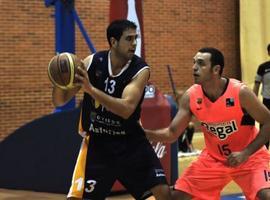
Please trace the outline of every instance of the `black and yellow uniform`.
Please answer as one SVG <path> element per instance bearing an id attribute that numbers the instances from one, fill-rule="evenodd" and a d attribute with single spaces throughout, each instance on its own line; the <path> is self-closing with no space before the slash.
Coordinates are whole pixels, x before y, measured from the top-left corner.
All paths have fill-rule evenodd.
<path id="1" fill-rule="evenodd" d="M 85 92 L 82 107 L 80 125 L 82 131 L 86 132 L 87 136 L 84 139 L 74 172 L 73 176 L 72 185 L 68 196 L 73 197 L 98 200 L 104 199 L 108 195 L 115 180 L 119 180 L 125 187 L 131 195 L 138 199 L 143 199 L 143 196 L 148 193 L 151 188 L 159 184 L 167 183 L 164 172 L 160 163 L 139 122 L 141 108 L 141 104 L 143 100 L 144 94 L 142 96 L 133 114 L 127 119 L 118 116 L 108 110 L 86 93 Z M 135 55 L 117 75 L 113 75 L 112 72 L 109 51 L 103 51 L 94 54 L 91 62 L 88 67 L 88 73 L 91 84 L 96 88 L 116 98 L 121 98 L 124 88 L 142 71 L 149 68 L 143 59 Z"/>

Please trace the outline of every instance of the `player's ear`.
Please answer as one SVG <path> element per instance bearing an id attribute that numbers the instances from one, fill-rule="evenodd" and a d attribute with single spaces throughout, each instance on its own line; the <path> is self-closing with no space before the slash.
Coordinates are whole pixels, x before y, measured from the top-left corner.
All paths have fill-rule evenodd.
<path id="1" fill-rule="evenodd" d="M 110 41 L 112 47 L 116 47 L 118 41 L 113 37 L 112 38 L 111 36 Z"/>
<path id="2" fill-rule="evenodd" d="M 213 72 L 216 74 L 220 74 L 221 66 L 219 65 L 215 65 L 213 68 Z"/>

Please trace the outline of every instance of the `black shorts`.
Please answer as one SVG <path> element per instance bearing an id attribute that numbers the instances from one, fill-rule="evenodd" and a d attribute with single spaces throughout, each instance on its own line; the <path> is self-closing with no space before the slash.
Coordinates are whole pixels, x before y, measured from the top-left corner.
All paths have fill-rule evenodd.
<path id="1" fill-rule="evenodd" d="M 164 171 L 158 158 L 151 145 L 145 136 L 121 136 L 117 137 L 105 136 L 90 136 L 87 159 L 85 170 L 85 183 L 83 197 L 87 199 L 102 200 L 110 193 L 113 184 L 117 179 L 135 199 L 143 199 L 143 196 L 153 187 L 159 184 L 167 184 L 167 182 Z"/>

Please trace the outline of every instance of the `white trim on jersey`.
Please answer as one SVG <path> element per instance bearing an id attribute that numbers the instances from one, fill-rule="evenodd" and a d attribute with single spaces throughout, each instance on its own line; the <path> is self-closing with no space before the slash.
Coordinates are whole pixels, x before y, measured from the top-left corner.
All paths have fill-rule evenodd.
<path id="1" fill-rule="evenodd" d="M 137 72 L 132 78 L 132 80 L 136 77 L 137 77 L 139 73 L 140 73 L 144 70 L 146 69 L 150 69 L 150 67 L 148 66 L 146 66 L 144 67 Z"/>
<path id="2" fill-rule="evenodd" d="M 115 75 L 112 73 L 111 58 L 110 60 L 111 51 L 109 51 L 108 56 L 108 71 L 110 76 L 113 77 L 117 77 L 121 75 L 126 69 L 127 71 L 127 69 L 129 66 L 131 62 L 131 60 L 129 60 L 119 73 Z"/>
<path id="3" fill-rule="evenodd" d="M 93 60 L 94 54 L 89 55 L 86 59 L 89 59 L 89 62 L 86 68 L 87 70 L 88 71 L 91 65 Z"/>

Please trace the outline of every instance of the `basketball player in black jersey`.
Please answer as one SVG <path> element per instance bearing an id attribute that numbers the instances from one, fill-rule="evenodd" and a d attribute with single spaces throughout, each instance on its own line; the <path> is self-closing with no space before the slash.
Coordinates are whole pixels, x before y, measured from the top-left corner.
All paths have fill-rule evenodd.
<path id="1" fill-rule="evenodd" d="M 85 68 L 80 68 L 76 78 L 80 83 L 73 89 L 64 91 L 56 87 L 53 88 L 53 101 L 56 107 L 62 105 L 68 101 L 82 88 L 84 92 L 84 97 L 82 105 L 80 124 L 80 133 L 84 138 L 80 153 L 78 157 L 73 176 L 72 184 L 68 195 L 68 199 L 84 199 L 101 200 L 107 197 L 115 180 L 119 180 L 133 197 L 137 199 L 144 199 L 151 191 L 157 200 L 166 200 L 171 198 L 170 192 L 163 169 L 139 122 L 141 106 L 144 95 L 144 90 L 150 75 L 149 67 L 143 59 L 135 55 L 137 33 L 135 24 L 127 20 L 115 20 L 107 27 L 107 38 L 110 46 L 110 50 L 98 52 L 87 57 L 84 61 Z"/>

